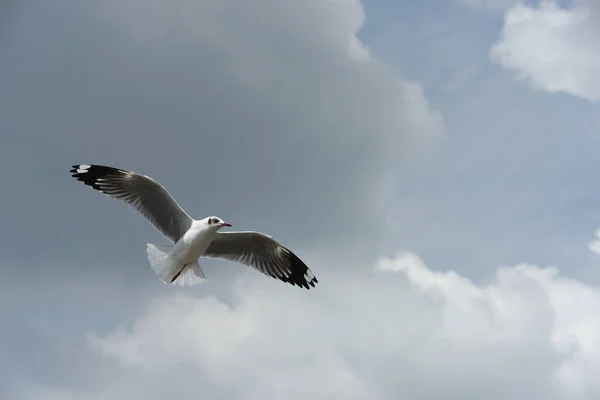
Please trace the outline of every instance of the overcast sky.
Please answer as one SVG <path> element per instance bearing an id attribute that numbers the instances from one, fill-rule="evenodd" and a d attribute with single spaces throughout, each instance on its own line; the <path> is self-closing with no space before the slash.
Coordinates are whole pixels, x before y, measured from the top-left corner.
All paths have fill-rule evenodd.
<path id="1" fill-rule="evenodd" d="M 0 397 L 14 399 L 309 399 L 489 399 L 592 400 L 600 397 L 600 191 L 597 186 L 600 163 L 600 6 L 591 0 L 555 1 L 468 0 L 374 1 L 342 0 L 227 0 L 110 0 L 92 3 L 36 0 L 4 3 L 0 11 L 0 174 L 5 188 L 0 199 L 2 270 L 0 285 Z M 208 281 L 186 289 L 161 284 L 147 262 L 144 243 L 167 244 L 161 234 L 128 206 L 89 189 L 69 176 L 69 167 L 77 162 L 109 165 L 150 175 L 162 183 L 194 218 L 218 215 L 240 230 L 258 230 L 274 236 L 307 262 L 320 283 L 309 291 L 284 284 L 239 264 L 200 260 Z"/>

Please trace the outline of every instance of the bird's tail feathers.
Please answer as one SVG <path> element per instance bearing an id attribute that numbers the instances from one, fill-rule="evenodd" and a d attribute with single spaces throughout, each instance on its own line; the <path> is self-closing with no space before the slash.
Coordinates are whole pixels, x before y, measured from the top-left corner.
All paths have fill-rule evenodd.
<path id="1" fill-rule="evenodd" d="M 166 284 L 171 284 L 181 286 L 193 286 L 203 283 L 206 279 L 204 274 L 197 261 L 185 265 L 173 259 L 170 255 L 173 246 L 164 246 L 147 243 L 147 253 L 150 264 L 160 280 Z"/>

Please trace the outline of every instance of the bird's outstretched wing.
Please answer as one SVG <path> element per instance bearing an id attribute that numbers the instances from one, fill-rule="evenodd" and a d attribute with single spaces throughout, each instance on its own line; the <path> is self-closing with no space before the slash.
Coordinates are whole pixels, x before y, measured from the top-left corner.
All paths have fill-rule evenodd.
<path id="1" fill-rule="evenodd" d="M 248 265 L 269 276 L 287 283 L 308 289 L 315 286 L 318 281 L 304 262 L 288 249 L 267 235 L 257 232 L 219 232 L 202 256 L 203 257 L 224 259 Z"/>
<path id="2" fill-rule="evenodd" d="M 139 212 L 167 238 L 175 244 L 190 227 L 193 220 L 178 204 L 163 186 L 150 177 L 133 172 L 106 166 L 80 164 L 82 165 L 74 165 L 70 171 L 73 177 L 96 190 L 129 204 Z"/>

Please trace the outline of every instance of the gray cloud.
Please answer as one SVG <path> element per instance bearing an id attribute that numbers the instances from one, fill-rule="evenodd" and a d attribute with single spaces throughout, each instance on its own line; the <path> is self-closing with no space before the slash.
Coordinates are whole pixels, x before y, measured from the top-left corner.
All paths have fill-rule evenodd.
<path id="1" fill-rule="evenodd" d="M 232 7 L 221 2 L 189 3 L 181 0 L 170 4 L 112 1 L 92 5 L 64 0 L 50 4 L 43 1 L 17 4 L 0 43 L 0 106 L 3 141 L 0 173 L 5 189 L 0 204 L 4 278 L 2 283 L 0 317 L 12 327 L 3 333 L 3 384 L 39 378 L 36 382 L 44 385 L 68 376 L 74 365 L 85 365 L 94 371 L 102 365 L 75 350 L 83 332 L 92 325 L 102 331 L 134 317 L 142 298 L 171 290 L 157 281 L 147 262 L 143 242 L 164 240 L 142 217 L 123 204 L 93 192 L 68 176 L 71 163 L 98 163 L 136 170 L 158 179 L 194 217 L 215 213 L 233 222 L 236 229 L 257 229 L 275 236 L 309 262 L 337 259 L 325 269 L 313 271 L 320 278 L 329 269 L 362 268 L 361 259 L 371 259 L 384 244 L 386 216 L 382 207 L 393 187 L 395 171 L 445 132 L 441 115 L 430 108 L 419 85 L 397 79 L 386 66 L 370 56 L 355 36 L 365 18 L 359 2 L 331 3 L 303 2 L 284 7 L 269 1 L 239 2 Z M 246 267 L 203 262 L 210 283 L 201 289 L 226 301 L 227 274 L 256 275 Z M 49 368 L 61 358 L 67 371 Z M 262 284 L 275 287 L 280 283 L 265 279 Z M 22 349 L 34 349 L 27 357 L 20 357 Z"/>
<path id="2" fill-rule="evenodd" d="M 17 174 L 35 178 L 11 180 L 20 196 L 7 200 L 5 219 L 14 227 L 9 242 L 33 229 L 27 221 L 37 221 L 37 236 L 43 238 L 40 251 L 26 256 L 36 262 L 43 253 L 80 262 L 86 258 L 143 262 L 142 240 L 156 240 L 139 216 L 69 180 L 67 166 L 80 162 L 110 164 L 148 174 L 162 182 L 192 215 L 218 214 L 234 222 L 235 228 L 267 231 L 295 248 L 321 248 L 322 253 L 338 253 L 359 243 L 370 257 L 376 253 L 385 217 L 380 206 L 389 196 L 395 169 L 445 131 L 440 114 L 431 110 L 418 84 L 398 80 L 384 65 L 362 52 L 356 36 L 364 17 L 359 2 L 336 3 L 306 2 L 290 7 L 279 7 L 271 1 L 226 3 L 177 1 L 169 4 L 130 1 L 106 2 L 93 6 L 64 1 L 50 7 L 42 4 L 19 8 L 22 24 L 11 32 L 12 41 L 4 48 L 10 58 L 2 64 L 6 84 L 15 97 L 4 105 L 9 119 L 4 122 L 14 148 L 3 161 L 19 166 Z M 86 239 L 73 250 L 68 232 L 85 232 Z M 38 205 L 41 192 L 52 215 Z M 16 259 L 21 251 L 17 247 L 8 253 Z M 31 217 L 25 222 L 19 215 L 27 213 Z"/>

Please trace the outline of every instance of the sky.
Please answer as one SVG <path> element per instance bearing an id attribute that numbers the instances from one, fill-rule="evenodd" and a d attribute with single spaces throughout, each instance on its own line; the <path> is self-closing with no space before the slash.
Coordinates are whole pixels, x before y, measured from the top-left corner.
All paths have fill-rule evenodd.
<path id="1" fill-rule="evenodd" d="M 0 173 L 5 189 L 0 205 L 3 278 L 0 282 L 0 398 L 21 399 L 282 399 L 552 399 L 584 400 L 600 398 L 600 319 L 600 192 L 596 184 L 600 161 L 600 78 L 600 7 L 593 1 L 427 0 L 236 1 L 232 0 L 111 0 L 95 2 L 5 2 L 0 9 Z M 276 281 L 246 266 L 214 260 L 199 260 L 208 280 L 189 289 L 161 284 L 147 262 L 144 243 L 167 244 L 166 239 L 130 207 L 93 191 L 70 177 L 69 168 L 77 163 L 110 165 L 149 175 L 162 183 L 193 218 L 218 215 L 238 229 L 264 231 L 291 249 L 307 263 L 320 282 L 310 292 Z"/>

